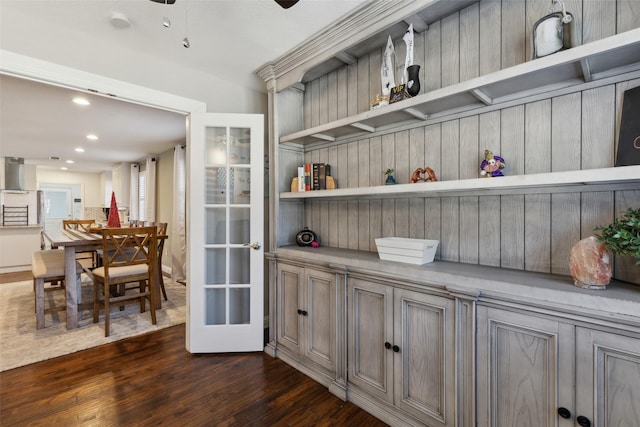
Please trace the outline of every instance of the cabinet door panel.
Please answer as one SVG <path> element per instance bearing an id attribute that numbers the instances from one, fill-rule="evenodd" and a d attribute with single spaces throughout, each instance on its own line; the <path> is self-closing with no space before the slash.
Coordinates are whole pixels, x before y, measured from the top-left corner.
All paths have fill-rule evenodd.
<path id="1" fill-rule="evenodd" d="M 331 370 L 335 370 L 335 348 L 336 326 L 336 293 L 335 274 L 313 270 L 306 270 L 306 300 L 305 309 L 308 313 L 306 317 L 307 321 L 307 337 L 305 345 L 305 356 L 319 364 Z"/>
<path id="2" fill-rule="evenodd" d="M 349 279 L 349 382 L 391 403 L 393 397 L 391 380 L 393 361 L 393 351 L 385 348 L 385 342 L 393 343 L 393 288 L 378 284 L 355 279 Z"/>
<path id="3" fill-rule="evenodd" d="M 297 353 L 301 346 L 300 336 L 302 317 L 299 313 L 301 294 L 300 296 L 301 282 L 304 277 L 304 268 L 281 264 L 278 268 L 278 326 L 277 335 L 279 345 L 286 347 Z"/>
<path id="4" fill-rule="evenodd" d="M 604 427 L 615 427 L 640 426 L 640 339 L 636 339 L 609 333 L 591 330 L 584 328 L 577 328 L 577 336 L 576 343 L 578 363 L 576 373 L 577 377 L 576 398 L 576 416 L 583 416 L 588 418 L 593 426 Z"/>
<path id="5" fill-rule="evenodd" d="M 551 320 L 483 307 L 478 307 L 477 373 L 478 383 L 477 395 L 478 409 L 477 414 L 479 426 L 509 427 L 514 426 L 533 427 L 574 425 L 568 420 L 557 417 L 557 407 L 573 408 L 574 361 L 574 326 Z"/>
<path id="6" fill-rule="evenodd" d="M 428 425 L 452 425 L 454 417 L 455 383 L 455 355 L 453 313 L 454 301 L 449 299 L 397 289 L 394 294 L 395 340 L 400 349 L 396 354 L 394 362 L 394 386 L 395 402 L 397 406 L 423 420 L 426 414 L 429 418 Z"/>

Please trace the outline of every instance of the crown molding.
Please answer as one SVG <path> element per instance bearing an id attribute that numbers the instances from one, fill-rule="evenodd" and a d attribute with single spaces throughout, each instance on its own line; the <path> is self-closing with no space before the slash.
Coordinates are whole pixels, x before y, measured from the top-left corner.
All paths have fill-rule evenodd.
<path id="1" fill-rule="evenodd" d="M 305 73 L 312 68 L 334 57 L 340 57 L 347 48 L 359 43 L 397 23 L 429 5 L 437 3 L 442 0 L 370 0 L 358 9 L 311 37 L 305 42 L 276 59 L 260 67 L 256 72 L 261 78 L 277 79 L 277 90 L 281 90 L 293 84 L 301 81 Z"/>

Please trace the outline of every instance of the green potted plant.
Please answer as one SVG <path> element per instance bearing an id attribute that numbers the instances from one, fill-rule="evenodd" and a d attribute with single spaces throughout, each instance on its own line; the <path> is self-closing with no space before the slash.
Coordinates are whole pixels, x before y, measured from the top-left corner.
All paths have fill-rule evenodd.
<path id="1" fill-rule="evenodd" d="M 386 177 L 385 184 L 386 185 L 391 185 L 396 183 L 393 175 L 394 169 L 392 168 L 388 168 L 384 173 Z"/>
<path id="2" fill-rule="evenodd" d="M 599 242 L 603 243 L 605 247 L 615 255 L 626 256 L 634 256 L 636 259 L 636 265 L 640 265 L 640 208 L 636 209 L 630 208 L 619 218 L 615 218 L 613 222 L 606 226 L 597 226 L 593 229 L 601 232 L 596 235 Z"/>

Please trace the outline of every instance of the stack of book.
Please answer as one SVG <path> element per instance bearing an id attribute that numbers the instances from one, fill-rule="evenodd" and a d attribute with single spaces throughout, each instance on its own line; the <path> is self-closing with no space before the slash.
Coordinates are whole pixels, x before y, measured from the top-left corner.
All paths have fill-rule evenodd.
<path id="1" fill-rule="evenodd" d="M 329 164 L 321 163 L 308 163 L 298 167 L 298 192 L 306 191 L 323 190 L 327 189 L 327 177 L 331 177 L 331 168 Z"/>

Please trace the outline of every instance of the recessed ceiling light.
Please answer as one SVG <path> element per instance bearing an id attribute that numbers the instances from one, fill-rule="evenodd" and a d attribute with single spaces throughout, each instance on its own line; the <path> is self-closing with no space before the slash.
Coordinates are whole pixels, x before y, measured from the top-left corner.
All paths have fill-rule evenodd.
<path id="1" fill-rule="evenodd" d="M 81 153 L 85 152 L 84 148 L 80 147 L 77 147 L 76 149 L 75 147 L 75 151 Z"/>
<path id="2" fill-rule="evenodd" d="M 64 170 L 68 170 L 68 168 L 66 167 L 62 167 L 59 169 Z"/>
<path id="3" fill-rule="evenodd" d="M 94 134 L 88 134 L 87 136 L 86 134 L 86 138 L 90 140 L 98 140 L 98 136 Z"/>
<path id="4" fill-rule="evenodd" d="M 85 98 L 79 97 L 77 97 L 73 99 L 73 102 L 79 105 L 90 105 L 90 102 Z"/>
<path id="5" fill-rule="evenodd" d="M 66 163 L 68 164 L 72 164 L 75 162 L 72 160 L 67 160 Z"/>
<path id="6" fill-rule="evenodd" d="M 116 28 L 127 28 L 130 26 L 130 22 L 128 17 L 123 13 L 119 12 L 113 12 L 111 16 L 110 21 L 111 25 L 115 27 Z"/>

